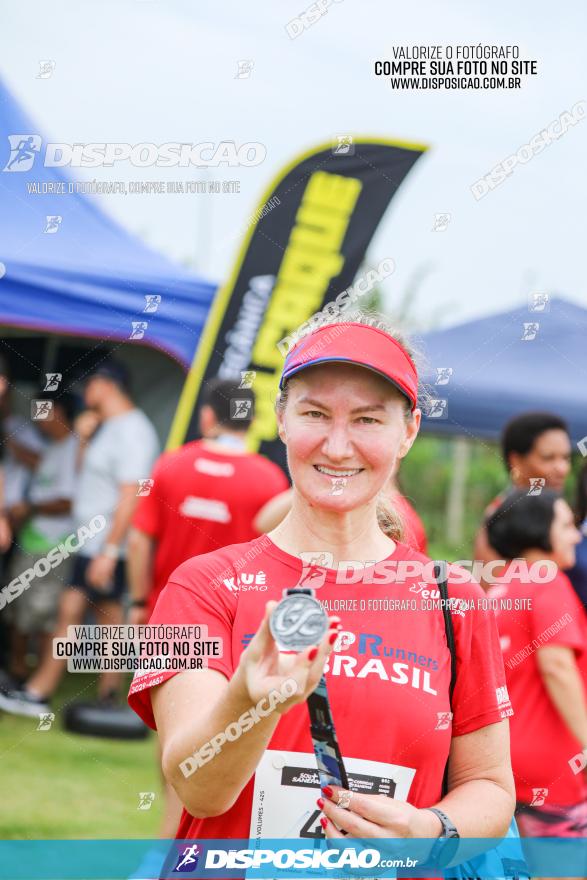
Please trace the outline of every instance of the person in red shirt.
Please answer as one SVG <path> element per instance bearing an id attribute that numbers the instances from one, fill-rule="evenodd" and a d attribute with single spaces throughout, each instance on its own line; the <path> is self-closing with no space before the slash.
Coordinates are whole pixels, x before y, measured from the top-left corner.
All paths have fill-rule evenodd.
<path id="1" fill-rule="evenodd" d="M 145 623 L 172 572 L 183 562 L 191 557 L 213 551 L 230 544 L 251 540 L 259 534 L 255 527 L 255 517 L 266 502 L 289 486 L 282 469 L 262 456 L 246 450 L 246 432 L 254 416 L 254 395 L 252 389 L 243 389 L 230 380 L 215 379 L 209 383 L 199 420 L 202 439 L 190 442 L 176 450 L 163 453 L 156 462 L 146 492 L 140 499 L 132 521 L 128 562 L 132 609 L 129 622 L 135 624 Z M 236 400 L 250 402 L 247 415 L 235 418 L 232 411 Z"/>
<path id="2" fill-rule="evenodd" d="M 427 609 L 421 572 L 430 560 L 381 531 L 377 511 L 379 494 L 417 436 L 421 414 L 417 404 L 417 371 L 406 344 L 378 318 L 376 327 L 364 319 L 322 325 L 293 348 L 285 362 L 276 409 L 280 437 L 285 444 L 294 490 L 291 512 L 270 534 L 191 559 L 175 571 L 160 596 L 149 624 L 196 624 L 207 627 L 207 639 L 221 639 L 221 656 L 209 656 L 206 669 L 135 674 L 129 696 L 130 705 L 160 735 L 165 775 L 185 805 L 177 835 L 179 839 L 315 837 L 340 838 L 342 829 L 354 837 L 438 838 L 455 826 L 462 837 L 502 837 L 507 831 L 514 811 L 514 790 L 509 760 L 507 692 L 494 614 L 476 605 L 483 593 L 460 568 L 449 568 L 448 595 L 465 601 L 469 609 L 453 611 L 458 674 L 452 704 L 448 698 L 451 664 L 442 611 Z M 315 645 L 297 653 L 279 651 L 268 622 L 284 590 L 303 580 L 305 554 L 331 555 L 316 594 L 330 618 L 331 630 Z M 325 672 L 334 720 L 352 791 L 318 784 L 306 701 Z M 443 775 L 450 754 L 447 794 L 443 795 Z M 219 732 L 225 731 L 225 743 L 216 751 Z"/>
<path id="3" fill-rule="evenodd" d="M 515 492 L 492 514 L 487 523 L 488 535 L 492 544 L 505 560 L 525 560 L 528 566 L 514 571 L 515 562 L 504 571 L 499 585 L 493 586 L 487 596 L 495 602 L 508 688 L 515 714 L 511 723 L 511 754 L 516 788 L 518 825 L 525 836 L 587 836 L 587 785 L 582 770 L 587 764 L 587 695 L 586 684 L 587 616 L 567 577 L 559 569 L 573 564 L 576 545 L 580 538 L 570 506 L 553 491 L 545 489 L 537 496 L 529 496 L 523 490 Z"/>

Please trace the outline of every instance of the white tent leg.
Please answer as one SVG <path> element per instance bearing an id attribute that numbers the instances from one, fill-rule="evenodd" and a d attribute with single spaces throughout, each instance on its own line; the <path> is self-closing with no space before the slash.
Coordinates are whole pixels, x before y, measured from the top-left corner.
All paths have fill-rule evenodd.
<path id="1" fill-rule="evenodd" d="M 462 545 L 464 534 L 465 492 L 468 467 L 470 456 L 470 444 L 465 437 L 456 437 L 453 442 L 453 469 L 447 497 L 446 507 L 447 537 L 450 543 L 456 545 Z"/>

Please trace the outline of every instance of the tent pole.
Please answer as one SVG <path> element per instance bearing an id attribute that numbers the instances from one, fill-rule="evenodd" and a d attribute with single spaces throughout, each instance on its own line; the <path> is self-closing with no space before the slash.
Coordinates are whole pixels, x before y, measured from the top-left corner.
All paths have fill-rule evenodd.
<path id="1" fill-rule="evenodd" d="M 453 439 L 453 467 L 448 491 L 446 507 L 447 535 L 448 540 L 451 544 L 461 546 L 464 536 L 465 491 L 470 455 L 470 445 L 465 437 L 460 436 Z"/>
<path id="2" fill-rule="evenodd" d="M 54 334 L 50 334 L 47 339 L 47 344 L 45 347 L 43 362 L 41 369 L 41 373 L 38 380 L 45 385 L 47 373 L 55 371 L 59 342 L 58 337 Z"/>

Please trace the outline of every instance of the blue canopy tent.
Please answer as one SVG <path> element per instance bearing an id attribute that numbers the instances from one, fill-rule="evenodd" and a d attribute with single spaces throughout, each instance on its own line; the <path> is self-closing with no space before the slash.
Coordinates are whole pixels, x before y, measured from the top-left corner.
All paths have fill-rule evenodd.
<path id="1" fill-rule="evenodd" d="M 442 434 L 497 439 L 507 421 L 520 413 L 533 410 L 550 411 L 567 420 L 574 443 L 580 441 L 587 433 L 587 310 L 561 298 L 550 298 L 544 311 L 530 311 L 527 306 L 423 335 L 420 341 L 427 363 L 424 380 L 433 397 L 447 402 L 434 407 L 436 414 L 423 419 L 422 430 Z M 452 370 L 452 374 L 438 375 L 441 368 Z"/>
<path id="2" fill-rule="evenodd" d="M 57 167 L 44 167 L 45 141 L 0 81 L 0 303 L 0 325 L 97 338 L 107 342 L 128 341 L 136 324 L 133 344 L 150 346 L 169 355 L 185 369 L 191 364 L 215 291 L 216 286 L 175 265 L 150 249 L 104 214 L 92 200 L 100 198 L 69 191 L 70 179 Z M 151 311 L 145 312 L 147 295 L 162 298 L 151 302 Z"/>

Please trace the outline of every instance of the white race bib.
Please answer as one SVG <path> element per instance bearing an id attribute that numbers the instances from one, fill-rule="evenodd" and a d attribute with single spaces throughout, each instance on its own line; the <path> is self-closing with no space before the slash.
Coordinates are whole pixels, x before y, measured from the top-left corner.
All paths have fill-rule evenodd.
<path id="1" fill-rule="evenodd" d="M 297 838 L 324 839 L 325 835 L 319 821 L 322 812 L 316 807 L 316 800 L 320 795 L 320 782 L 314 753 L 306 753 L 268 750 L 264 754 L 256 770 L 250 833 L 251 840 L 262 838 Z M 351 790 L 365 794 L 383 794 L 406 802 L 416 769 L 386 763 L 343 757 Z"/>

